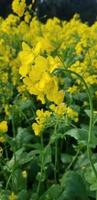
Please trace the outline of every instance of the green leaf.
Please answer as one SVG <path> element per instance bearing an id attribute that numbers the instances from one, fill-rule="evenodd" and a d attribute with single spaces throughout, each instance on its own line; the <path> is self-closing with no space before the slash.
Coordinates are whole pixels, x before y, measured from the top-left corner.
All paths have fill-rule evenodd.
<path id="1" fill-rule="evenodd" d="M 85 111 L 86 115 L 90 118 L 91 111 L 87 109 L 85 109 Z"/>
<path id="2" fill-rule="evenodd" d="M 15 167 L 16 166 L 17 167 L 19 165 L 23 165 L 29 162 L 34 159 L 36 154 L 39 154 L 39 151 L 37 150 L 33 150 L 28 153 L 24 151 L 26 150 L 24 148 L 20 148 L 22 149 L 17 150 L 14 154 L 10 161 L 7 162 L 6 166 L 8 170 L 12 170 L 14 166 Z"/>
<path id="3" fill-rule="evenodd" d="M 28 109 L 32 104 L 32 101 L 31 100 L 27 100 L 25 101 L 21 101 L 20 100 L 19 105 L 22 110 Z"/>
<path id="4" fill-rule="evenodd" d="M 89 127 L 88 126 L 84 127 L 84 126 L 81 128 L 74 128 L 69 130 L 64 133 L 64 135 L 68 135 L 72 137 L 77 140 L 79 144 L 81 144 L 85 146 L 87 146 L 88 138 L 88 131 Z M 97 138 L 94 133 L 95 131 L 95 129 L 93 129 L 92 139 L 91 140 L 90 147 L 95 148 L 97 144 Z"/>
<path id="5" fill-rule="evenodd" d="M 50 139 L 50 143 L 53 143 L 51 144 L 56 143 L 54 142 L 60 139 L 63 139 L 64 136 L 63 133 L 59 133 L 57 134 L 53 134 Z"/>
<path id="6" fill-rule="evenodd" d="M 13 192 L 14 190 L 16 193 L 23 190 L 23 192 L 24 190 L 26 195 L 26 190 L 25 192 L 26 186 L 26 180 L 22 175 L 22 170 L 18 168 L 13 172 L 11 180 Z"/>
<path id="7" fill-rule="evenodd" d="M 32 138 L 32 136 L 28 129 L 26 128 L 19 127 L 18 130 L 15 140 L 17 150 L 18 148 L 22 148 L 20 147 L 30 142 Z"/>
<path id="8" fill-rule="evenodd" d="M 58 200 L 62 190 L 61 186 L 57 184 L 55 185 L 54 183 L 40 198 L 39 200 Z"/>
<path id="9" fill-rule="evenodd" d="M 27 191 L 28 190 L 22 189 L 18 194 L 18 196 L 19 200 L 24 200 L 22 199 L 27 200 L 28 199 L 27 196 L 28 198 Z"/>
<path id="10" fill-rule="evenodd" d="M 65 132 L 65 135 L 68 135 L 76 139 L 77 141 L 79 138 L 78 129 L 74 128 L 72 129 L 71 129 Z"/>
<path id="11" fill-rule="evenodd" d="M 44 182 L 46 178 L 46 176 L 45 172 L 42 173 L 40 172 L 39 171 L 36 177 L 36 181 L 37 180 L 40 182 Z"/>
<path id="12" fill-rule="evenodd" d="M 37 200 L 37 193 L 32 193 L 32 195 L 30 199 L 31 200 Z"/>
<path id="13" fill-rule="evenodd" d="M 51 160 L 51 149 L 50 145 L 47 145 L 44 150 L 43 152 L 44 160 L 44 165 L 51 162 L 52 158 Z"/>
<path id="14" fill-rule="evenodd" d="M 16 165 L 17 165 L 17 161 L 19 161 L 23 154 L 24 150 L 24 148 L 20 148 L 19 150 L 15 152 L 15 153 L 9 161 L 7 162 L 5 168 L 6 166 L 7 170 L 11 171 L 12 169 L 13 171 L 13 167 Z"/>
<path id="15" fill-rule="evenodd" d="M 90 186 L 90 190 L 92 191 L 96 191 L 97 189 L 97 180 L 95 175 L 91 167 L 91 166 L 87 168 L 85 174 L 85 178 L 87 182 L 88 182 Z M 97 171 L 97 163 L 94 164 L 94 165 Z"/>
<path id="16" fill-rule="evenodd" d="M 72 156 L 69 154 L 64 153 L 64 155 L 62 152 L 61 157 L 61 162 L 65 164 L 67 164 L 71 162 L 72 160 Z"/>
<path id="17" fill-rule="evenodd" d="M 86 189 L 85 184 L 81 176 L 77 173 L 73 171 L 68 171 L 68 172 L 64 174 L 61 180 L 61 186 L 63 187 L 63 191 L 58 200 L 88 200 L 88 197 Z"/>
<path id="18" fill-rule="evenodd" d="M 39 151 L 37 150 L 33 150 L 29 152 L 30 153 L 24 152 L 21 156 L 19 160 L 18 158 L 18 163 L 21 165 L 23 165 L 29 162 L 34 159 L 36 154 L 39 154 Z"/>
<path id="19" fill-rule="evenodd" d="M 0 200 L 8 200 L 9 192 L 8 192 L 4 190 L 1 190 L 0 188 Z"/>
<path id="20" fill-rule="evenodd" d="M 76 140 L 78 141 L 78 143 L 86 146 L 87 145 L 88 137 L 88 130 L 84 128 L 78 128 L 80 129 L 76 128 L 72 128 L 74 129 L 69 129 L 71 130 L 66 131 L 64 135 L 68 135 L 72 137 Z"/>
<path id="21" fill-rule="evenodd" d="M 93 123 L 96 124 L 97 122 L 97 111 L 94 110 L 93 113 Z M 91 111 L 86 109 L 85 112 L 90 119 Z"/>

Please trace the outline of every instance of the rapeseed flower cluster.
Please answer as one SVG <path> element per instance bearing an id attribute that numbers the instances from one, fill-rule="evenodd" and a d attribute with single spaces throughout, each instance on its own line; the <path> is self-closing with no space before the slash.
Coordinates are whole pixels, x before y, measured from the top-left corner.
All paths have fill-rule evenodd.
<path id="1" fill-rule="evenodd" d="M 0 143 L 1 143 L 5 142 L 6 138 L 6 137 L 5 133 L 9 130 L 8 129 L 7 121 L 1 121 L 0 124 Z"/>
<path id="2" fill-rule="evenodd" d="M 12 8 L 14 12 L 15 13 L 20 17 L 22 17 L 24 13 L 26 7 L 26 3 L 25 0 L 14 0 L 12 4 Z"/>
<path id="3" fill-rule="evenodd" d="M 51 112 L 47 111 L 43 111 L 43 109 L 39 110 L 37 110 L 36 115 L 37 115 L 36 119 L 36 123 L 33 123 L 32 128 L 34 129 L 35 135 L 40 135 L 41 132 L 45 125 L 46 121 L 50 118 Z"/>
<path id="4" fill-rule="evenodd" d="M 0 185 L 0 195 L 1 199 L 16 200 L 25 198 L 26 199 L 34 198 L 36 199 L 49 197 L 49 183 L 51 183 L 51 190 L 57 186 L 58 190 L 59 190 L 57 199 L 62 188 L 60 182 L 64 169 L 75 169 L 75 162 L 71 162 L 75 152 L 77 151 L 77 156 L 76 161 L 80 162 L 82 154 L 86 156 L 87 137 L 88 121 L 88 117 L 90 117 L 90 110 L 88 97 L 85 86 L 82 81 L 83 80 L 76 75 L 79 74 L 83 78 L 91 92 L 92 98 L 94 105 L 94 124 L 97 124 L 97 117 L 96 113 L 97 107 L 97 28 L 97 21 L 91 26 L 81 22 L 79 16 L 75 15 L 69 22 L 60 20 L 55 17 L 52 19 L 48 19 L 45 24 L 41 23 L 37 18 L 31 16 L 31 5 L 27 5 L 31 2 L 24 0 L 13 0 L 12 5 L 12 9 L 14 14 L 10 14 L 6 19 L 0 18 L 0 145 L 1 171 L 0 176 L 1 180 Z M 78 140 L 69 146 L 69 137 L 73 137 Z M 95 148 L 96 143 L 95 136 L 90 146 Z M 77 149 L 81 150 L 79 155 Z M 60 184 L 56 184 L 57 179 Z M 41 193 L 41 185 L 43 190 Z M 49 173 L 51 170 L 51 176 Z"/>
<path id="5" fill-rule="evenodd" d="M 61 117 L 65 115 L 67 115 L 65 116 L 75 121 L 76 123 L 78 120 L 78 112 L 75 111 L 75 110 L 63 103 L 60 104 L 56 106 L 53 104 L 50 106 L 50 109 L 58 116 L 56 117 Z"/>
<path id="6" fill-rule="evenodd" d="M 56 114 L 61 115 L 61 113 L 67 113 L 68 116 L 75 121 L 79 120 L 78 119 L 78 111 L 74 105 L 75 100 L 77 95 L 85 92 L 85 88 L 79 79 L 72 73 L 68 80 L 67 74 L 57 76 L 54 71 L 62 68 L 71 70 L 81 75 L 88 85 L 92 90 L 94 100 L 97 98 L 97 53 L 97 21 L 90 27 L 86 24 L 81 22 L 78 16 L 76 15 L 68 22 L 60 20 L 56 18 L 50 19 L 49 18 L 45 24 L 41 24 L 36 17 L 31 18 L 30 12 L 26 4 L 25 0 L 14 0 L 12 4 L 12 9 L 15 14 L 10 14 L 6 19 L 0 18 L 0 87 L 0 102 L 2 106 L 0 112 L 5 114 L 8 120 L 11 116 L 9 108 L 13 107 L 14 101 L 17 96 L 23 100 L 28 99 L 34 97 L 36 102 L 36 106 L 40 101 L 41 109 L 45 107 L 44 111 L 41 111 L 44 117 L 34 119 L 32 123 L 36 135 L 39 134 L 41 128 L 43 128 L 43 122 L 40 121 L 46 117 L 43 113 L 47 114 L 51 112 L 49 106 L 53 104 L 53 111 Z M 68 106 L 67 96 L 73 99 Z M 34 121 L 35 119 L 38 124 L 38 128 Z M 38 111 L 36 110 L 36 116 Z"/>
<path id="7" fill-rule="evenodd" d="M 6 121 L 2 121 L 1 123 L 0 121 L 0 132 L 7 132 L 8 130 L 8 126 Z"/>

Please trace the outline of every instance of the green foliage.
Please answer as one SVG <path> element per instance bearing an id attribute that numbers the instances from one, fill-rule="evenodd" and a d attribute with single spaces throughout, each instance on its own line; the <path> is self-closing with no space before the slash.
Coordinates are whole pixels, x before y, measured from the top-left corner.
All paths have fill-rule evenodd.
<path id="1" fill-rule="evenodd" d="M 70 199 L 74 200 L 78 199 L 83 200 L 88 200 L 88 197 L 85 184 L 84 181 L 80 175 L 75 172 L 71 171 L 68 171 L 68 172 L 64 174 L 61 180 L 61 185 L 64 189 L 59 199 L 60 200 L 70 200 Z"/>

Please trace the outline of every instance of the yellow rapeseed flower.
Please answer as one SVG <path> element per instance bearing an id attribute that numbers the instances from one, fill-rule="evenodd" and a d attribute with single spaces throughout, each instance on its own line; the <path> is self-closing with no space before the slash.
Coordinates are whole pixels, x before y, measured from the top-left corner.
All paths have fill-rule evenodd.
<path id="1" fill-rule="evenodd" d="M 21 172 L 23 173 L 22 174 L 23 178 L 27 178 L 27 171 L 25 170 Z"/>
<path id="2" fill-rule="evenodd" d="M 32 124 L 32 128 L 34 131 L 36 136 L 40 135 L 43 128 L 44 128 L 45 124 L 50 117 L 52 113 L 53 112 L 47 111 L 49 110 L 43 111 L 43 109 L 40 110 L 37 110 L 36 113 L 37 117 L 36 115 L 36 123 L 34 123 Z"/>
<path id="3" fill-rule="evenodd" d="M 41 132 L 43 128 L 43 125 L 41 124 L 33 123 L 32 125 L 32 129 L 33 129 L 36 136 L 40 135 Z"/>
<path id="4" fill-rule="evenodd" d="M 11 200 L 17 200 L 17 197 L 13 191 L 9 196 L 8 199 Z"/>
<path id="5" fill-rule="evenodd" d="M 27 11 L 26 10 L 25 17 L 24 18 L 26 23 L 30 23 L 29 22 L 31 18 L 31 16 L 29 12 Z"/>
<path id="6" fill-rule="evenodd" d="M 7 121 L 1 121 L 0 124 L 0 132 L 7 132 L 8 130 L 8 128 Z"/>
<path id="7" fill-rule="evenodd" d="M 15 13 L 20 17 L 22 17 L 24 13 L 26 6 L 25 0 L 13 0 L 12 5 L 13 12 Z"/>
<path id="8" fill-rule="evenodd" d="M 61 103 L 57 106 L 53 105 L 55 104 L 50 105 L 50 109 L 58 116 L 60 117 L 65 114 L 67 110 L 67 105 L 66 107 L 65 103 Z"/>
<path id="9" fill-rule="evenodd" d="M 76 94 L 74 93 L 78 92 L 78 87 L 74 85 L 71 87 L 69 87 L 67 91 L 71 94 Z"/>

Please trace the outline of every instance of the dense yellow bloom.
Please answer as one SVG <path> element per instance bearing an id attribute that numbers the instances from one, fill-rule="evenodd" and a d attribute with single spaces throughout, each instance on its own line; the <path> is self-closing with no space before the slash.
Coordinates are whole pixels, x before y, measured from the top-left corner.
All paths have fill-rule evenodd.
<path id="1" fill-rule="evenodd" d="M 29 22 L 31 18 L 31 16 L 29 12 L 27 11 L 26 11 L 25 15 L 25 19 L 24 17 L 26 23 L 30 23 Z"/>
<path id="2" fill-rule="evenodd" d="M 45 124 L 50 117 L 52 113 L 49 111 L 43 111 L 43 109 L 39 110 L 37 110 L 36 115 L 37 115 L 36 118 L 36 123 L 34 123 L 33 122 L 32 127 L 34 131 L 36 136 L 39 135 L 40 135 L 41 132 L 45 126 Z"/>
<path id="3" fill-rule="evenodd" d="M 61 116 L 65 114 L 67 110 L 67 106 L 63 103 L 62 103 L 57 106 L 53 105 L 55 104 L 50 105 L 50 109 L 58 116 Z"/>
<path id="4" fill-rule="evenodd" d="M 48 63 L 47 59 L 42 56 L 38 55 L 40 56 L 36 57 L 34 65 L 33 65 L 31 70 L 30 71 L 29 76 L 31 80 L 32 78 L 32 82 L 35 83 L 38 81 L 40 81 L 41 77 L 42 79 L 43 74 L 47 69 L 48 67 Z"/>
<path id="5" fill-rule="evenodd" d="M 48 55 L 48 59 L 47 57 L 49 64 L 49 70 L 51 74 L 55 69 L 56 69 L 63 66 L 63 64 L 59 57 L 57 56 L 53 58 L 52 56 Z"/>
<path id="6" fill-rule="evenodd" d="M 59 91 L 57 78 L 50 73 L 50 70 L 52 73 L 51 66 L 51 62 L 47 59 L 44 57 L 40 55 L 36 56 L 36 59 L 35 57 L 35 53 L 28 45 L 24 43 L 23 48 L 23 50 L 19 55 L 20 60 L 22 64 L 19 70 L 19 73 L 23 76 L 21 77 L 25 77 L 23 80 L 24 84 L 27 88 L 31 95 L 32 94 L 36 95 L 38 99 L 42 101 L 42 103 L 45 103 L 45 97 L 50 101 L 52 101 L 58 104 L 62 102 L 63 102 L 64 96 L 64 92 L 61 90 Z M 53 64 L 55 65 L 52 69 L 56 68 L 58 64 Z M 53 63 L 55 63 L 54 61 Z M 53 58 L 52 59 L 53 61 Z"/>
<path id="7" fill-rule="evenodd" d="M 19 57 L 19 58 L 21 62 L 21 66 L 19 70 L 19 74 L 20 73 L 22 77 L 24 77 L 29 73 L 30 69 L 30 67 L 34 59 L 34 57 L 33 52 L 32 52 L 30 47 L 25 43 L 23 41 L 22 45 L 23 51 L 20 52 Z"/>
<path id="8" fill-rule="evenodd" d="M 74 110 L 66 105 L 65 103 L 62 103 L 57 106 L 53 105 L 55 104 L 50 105 L 50 109 L 59 117 L 62 117 L 63 115 L 66 116 L 76 122 L 78 121 L 78 113 Z"/>
<path id="9" fill-rule="evenodd" d="M 85 81 L 87 81 L 85 82 L 91 85 L 96 84 L 97 84 L 97 76 L 95 75 L 91 75 L 87 77 L 86 77 Z"/>
<path id="10" fill-rule="evenodd" d="M 4 33 L 8 32 L 8 34 L 12 35 L 10 36 L 14 35 L 15 32 L 17 32 L 16 28 L 15 30 L 15 25 L 16 27 L 19 22 L 20 21 L 18 16 L 16 16 L 12 14 L 11 14 L 5 19 L 7 20 L 2 21 L 1 26 L 1 31 L 6 32 Z"/>
<path id="11" fill-rule="evenodd" d="M 7 121 L 3 121 L 1 122 L 0 123 L 0 132 L 7 132 L 8 130 L 8 128 Z"/>
<path id="12" fill-rule="evenodd" d="M 66 116 L 71 120 L 78 121 L 78 114 L 73 108 L 71 101 L 71 108 L 66 104 L 67 98 L 68 93 L 72 94 L 76 94 L 78 92 L 85 92 L 85 88 L 80 80 L 73 73 L 69 76 L 61 73 L 55 74 L 54 71 L 61 68 L 68 69 L 81 75 L 91 89 L 93 94 L 93 97 L 96 103 L 97 95 L 97 27 L 97 22 L 92 25 L 91 27 L 86 24 L 82 23 L 77 15 L 72 18 L 69 22 L 63 21 L 60 22 L 58 18 L 48 19 L 46 23 L 42 24 L 36 17 L 31 18 L 29 11 L 31 6 L 26 8 L 26 0 L 13 0 L 12 7 L 13 10 L 16 15 L 10 14 L 5 20 L 0 18 L 0 68 L 0 94 L 1 112 L 1 116 L 6 115 L 6 117 L 10 118 L 10 112 L 11 108 L 9 104 L 13 103 L 15 100 L 20 98 L 25 102 L 26 97 L 35 99 L 36 103 L 40 105 L 40 110 L 38 111 L 36 113 L 36 117 L 35 122 L 32 126 L 34 130 L 36 135 L 40 135 L 41 132 L 45 126 L 46 120 L 50 118 L 51 113 L 55 114 L 59 117 Z M 0 122 L 0 131 L 5 133 L 8 129 L 7 122 Z M 44 108 L 47 109 L 49 105 L 54 104 L 50 106 L 51 112 L 41 110 L 42 104 L 44 104 Z M 4 142 L 6 138 L 1 134 L 0 141 Z M 71 95 L 74 101 L 75 96 Z M 87 98 L 82 101 L 86 101 L 87 103 Z"/>
<path id="13" fill-rule="evenodd" d="M 33 123 L 32 125 L 32 129 L 33 129 L 36 136 L 40 135 L 41 132 L 43 128 L 43 125 L 41 124 Z"/>
<path id="14" fill-rule="evenodd" d="M 51 87 L 50 88 L 47 94 L 47 97 L 49 101 L 53 102 L 58 105 L 59 104 L 63 102 L 64 100 L 64 91 L 62 90 L 58 91 L 58 88 L 56 87 L 54 81 L 51 86 L 53 87 Z M 53 86 L 53 85 L 54 85 L 55 86 Z M 52 92 L 51 93 L 51 91 L 52 91 Z"/>
<path id="15" fill-rule="evenodd" d="M 74 93 L 78 92 L 78 87 L 74 85 L 75 86 L 69 87 L 67 91 L 71 94 L 76 94 Z"/>
<path id="16" fill-rule="evenodd" d="M 12 7 L 12 8 L 14 12 L 15 13 L 20 17 L 22 17 L 24 13 L 26 6 L 25 0 L 13 0 Z"/>

